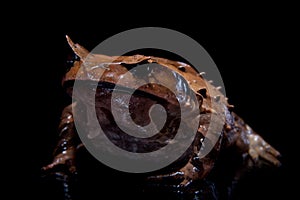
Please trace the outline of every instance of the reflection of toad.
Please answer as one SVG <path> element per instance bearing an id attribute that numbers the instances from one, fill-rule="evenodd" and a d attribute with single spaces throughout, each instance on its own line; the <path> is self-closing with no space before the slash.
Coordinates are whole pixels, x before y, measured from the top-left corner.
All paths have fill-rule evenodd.
<path id="1" fill-rule="evenodd" d="M 217 198 L 212 183 L 206 182 L 207 178 L 219 168 L 223 168 L 221 160 L 231 162 L 236 160 L 236 166 L 232 168 L 231 181 L 237 182 L 242 170 L 265 163 L 277 166 L 281 165 L 277 158 L 281 154 L 271 146 L 260 136 L 256 133 L 237 115 L 232 110 L 232 106 L 227 103 L 227 98 L 223 96 L 219 89 L 213 86 L 189 65 L 179 62 L 157 57 L 139 55 L 114 57 L 97 54 L 91 54 L 81 46 L 73 43 L 68 36 L 68 42 L 74 52 L 80 59 L 75 61 L 72 67 L 66 74 L 63 81 L 63 85 L 71 96 L 72 94 L 72 83 L 77 80 L 98 84 L 95 104 L 99 122 L 108 133 L 107 135 L 114 144 L 129 151 L 139 153 L 157 149 L 167 144 L 171 140 L 165 140 L 162 135 L 155 137 L 150 140 L 140 140 L 137 144 L 132 145 L 136 140 L 128 134 L 121 134 L 122 130 L 117 127 L 111 112 L 111 94 L 115 85 L 125 73 L 138 64 L 149 63 L 155 63 L 175 72 L 167 75 L 159 70 L 149 76 L 168 84 L 168 80 L 177 80 L 175 88 L 182 91 L 183 96 L 181 100 L 173 96 L 170 91 L 159 85 L 151 84 L 147 79 L 145 86 L 139 88 L 139 92 L 131 97 L 121 91 L 114 100 L 122 104 L 126 99 L 131 98 L 131 107 L 134 112 L 131 117 L 136 124 L 144 125 L 150 120 L 147 114 L 152 104 L 160 104 L 168 111 L 169 115 L 166 126 L 162 129 L 161 134 L 170 134 L 177 125 L 181 116 L 176 114 L 178 110 L 178 104 L 184 102 L 186 112 L 195 109 L 195 105 L 199 105 L 200 116 L 194 116 L 190 119 L 188 117 L 182 120 L 183 123 L 188 120 L 199 120 L 198 130 L 192 144 L 181 157 L 165 168 L 149 173 L 145 180 L 149 188 L 167 188 L 183 195 L 196 195 L 212 199 Z M 52 163 L 42 168 L 47 172 L 57 172 L 68 175 L 76 173 L 76 165 L 75 160 L 77 150 L 83 145 L 77 134 L 73 118 L 77 106 L 86 104 L 86 93 L 91 91 L 83 91 L 81 96 L 74 97 L 77 100 L 63 110 L 59 127 L 60 139 L 54 152 L 54 159 Z M 210 126 L 216 126 L 210 121 L 214 117 L 214 123 L 218 125 L 223 124 L 219 134 L 220 136 L 210 152 L 204 157 L 199 156 L 201 148 L 204 148 L 203 141 L 206 136 Z M 88 126 L 90 117 L 88 110 L 80 111 L 85 113 L 81 123 Z M 197 103 L 191 98 L 187 88 L 195 94 Z M 99 81 L 98 73 L 103 73 Z M 122 115 L 122 106 L 120 106 L 120 115 Z M 93 136 L 99 133 L 88 133 Z M 130 78 L 135 79 L 134 73 Z M 126 89 L 126 85 L 122 85 L 123 89 Z M 82 65 L 85 69 L 80 71 Z M 105 66 L 106 67 L 94 67 L 92 66 Z M 186 130 L 190 130 L 187 125 Z"/>

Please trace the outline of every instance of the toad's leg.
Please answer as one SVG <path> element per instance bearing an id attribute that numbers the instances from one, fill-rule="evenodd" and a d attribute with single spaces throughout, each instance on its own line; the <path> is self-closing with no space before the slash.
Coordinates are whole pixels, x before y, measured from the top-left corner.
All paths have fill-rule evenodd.
<path id="1" fill-rule="evenodd" d="M 69 173 L 75 173 L 76 171 L 75 160 L 75 155 L 76 151 L 81 145 L 80 141 L 76 132 L 74 122 L 72 109 L 76 104 L 77 103 L 73 103 L 64 108 L 61 115 L 61 120 L 58 128 L 59 134 L 59 140 L 53 153 L 54 158 L 52 162 L 41 169 L 45 171 L 46 172 L 57 172 L 57 170 L 62 170 L 57 168 L 61 167 L 63 170 L 58 172 Z"/>
<path id="2" fill-rule="evenodd" d="M 250 157 L 251 157 L 255 164 L 259 164 L 261 160 L 265 160 L 271 163 L 275 166 L 280 166 L 281 164 L 278 158 L 280 155 L 279 151 L 278 151 L 273 147 L 269 144 L 249 126 L 239 117 L 235 114 L 233 113 L 236 130 L 239 135 L 237 140 L 236 142 L 237 146 L 241 149 L 246 149 Z"/>

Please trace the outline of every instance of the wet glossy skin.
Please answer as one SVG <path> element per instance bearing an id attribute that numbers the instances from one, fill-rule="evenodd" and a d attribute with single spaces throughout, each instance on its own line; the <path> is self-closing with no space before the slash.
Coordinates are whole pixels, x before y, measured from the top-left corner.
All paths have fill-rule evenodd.
<path id="1" fill-rule="evenodd" d="M 170 76 L 159 72 L 154 73 L 153 77 L 172 87 L 178 88 L 184 92 L 183 101 L 186 102 L 186 113 L 190 110 L 195 109 L 193 100 L 187 101 L 190 97 L 185 89 L 187 83 L 194 94 L 196 94 L 201 114 L 199 118 L 199 127 L 194 141 L 189 149 L 178 160 L 168 167 L 152 174 L 145 179 L 150 183 L 154 183 L 159 186 L 167 184 L 176 186 L 176 190 L 180 190 L 189 193 L 199 192 L 199 188 L 193 189 L 193 182 L 204 180 L 210 173 L 214 167 L 220 153 L 223 149 L 234 148 L 239 156 L 244 160 L 251 160 L 251 165 L 259 164 L 262 160 L 275 166 L 279 166 L 281 162 L 276 158 L 281 154 L 269 144 L 259 135 L 254 131 L 237 115 L 233 111 L 233 106 L 228 104 L 227 98 L 223 96 L 219 89 L 213 86 L 191 67 L 186 64 L 161 58 L 140 55 L 121 57 L 112 57 L 96 54 L 89 56 L 89 52 L 79 45 L 74 43 L 67 37 L 69 43 L 74 52 L 80 57 L 80 61 L 75 61 L 74 65 L 66 75 L 64 79 L 64 84 L 67 85 L 74 80 L 76 75 L 82 81 L 98 81 L 97 74 L 104 72 L 101 80 L 102 86 L 98 88 L 96 103 L 97 112 L 102 120 L 108 124 L 107 129 L 111 129 L 118 133 L 119 129 L 112 129 L 114 126 L 109 117 L 102 109 L 110 110 L 110 95 L 111 91 L 109 85 L 118 82 L 121 76 L 129 70 L 125 66 L 142 62 L 155 63 L 170 69 L 175 72 Z M 83 91 L 82 95 L 77 97 L 77 102 L 68 106 L 63 110 L 59 127 L 60 139 L 54 152 L 54 157 L 53 162 L 43 168 L 46 171 L 56 171 L 57 166 L 63 165 L 67 168 L 63 173 L 72 173 L 76 172 L 76 151 L 83 145 L 78 137 L 74 123 L 74 108 L 76 111 L 76 104 L 84 102 L 86 97 Z M 140 92 L 148 95 L 141 97 L 136 97 L 134 101 L 136 106 L 135 110 L 142 112 L 138 104 L 148 105 L 159 102 L 167 102 L 168 109 L 175 114 L 176 98 L 172 98 L 168 92 L 162 88 L 154 87 L 150 86 L 140 88 Z M 206 136 L 212 115 L 216 115 L 216 120 L 222 122 L 222 116 L 225 116 L 225 121 L 221 135 L 218 141 L 209 154 L 203 158 L 199 158 L 199 154 L 203 139 Z M 116 101 L 120 102 L 129 97 L 121 92 Z M 81 71 L 78 71 L 83 62 L 84 63 L 89 76 Z M 142 115 L 137 115 L 134 121 L 144 123 L 146 119 L 137 117 Z M 83 124 L 87 123 L 89 112 L 86 113 L 87 118 L 82 120 Z M 72 87 L 67 87 L 67 93 L 72 94 Z M 244 162 L 243 168 L 247 168 L 250 162 Z M 237 172 L 233 179 L 238 181 L 239 173 Z M 99 66 L 105 63 L 106 67 L 93 68 L 93 66 Z M 122 138 L 129 143 L 132 142 L 130 138 Z M 216 103 L 216 107 L 212 108 L 212 101 Z M 183 77 L 183 81 L 179 81 L 178 77 Z M 172 86 L 174 79 L 177 84 Z"/>

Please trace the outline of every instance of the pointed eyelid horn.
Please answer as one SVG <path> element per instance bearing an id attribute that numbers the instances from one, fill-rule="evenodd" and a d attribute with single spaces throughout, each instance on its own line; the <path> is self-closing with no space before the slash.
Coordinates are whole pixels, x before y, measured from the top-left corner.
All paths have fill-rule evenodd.
<path id="1" fill-rule="evenodd" d="M 73 51 L 81 60 L 81 61 L 85 62 L 86 67 L 87 66 L 92 66 L 101 63 L 106 63 L 113 62 L 119 60 L 123 60 L 122 57 L 123 56 L 110 56 L 99 54 L 95 54 L 91 53 L 86 49 L 82 46 L 77 43 L 74 43 L 67 34 L 66 37 L 66 38 L 69 45 Z M 143 60 L 147 59 L 148 57 L 143 56 Z"/>
<path id="2" fill-rule="evenodd" d="M 69 45 L 73 51 L 85 64 L 85 66 L 93 66 L 100 63 L 107 63 L 122 62 L 128 64 L 135 64 L 139 62 L 141 62 L 145 60 L 149 60 L 151 58 L 150 56 L 138 55 L 138 54 L 131 56 L 106 56 L 108 55 L 90 53 L 89 51 L 82 46 L 78 44 L 73 42 L 67 34 L 66 38 Z"/>
<path id="3" fill-rule="evenodd" d="M 75 54 L 80 57 L 80 58 L 83 62 L 87 56 L 88 56 L 90 52 L 86 49 L 80 45 L 76 43 L 76 44 L 72 41 L 68 35 L 66 35 L 66 38 L 69 45 Z"/>

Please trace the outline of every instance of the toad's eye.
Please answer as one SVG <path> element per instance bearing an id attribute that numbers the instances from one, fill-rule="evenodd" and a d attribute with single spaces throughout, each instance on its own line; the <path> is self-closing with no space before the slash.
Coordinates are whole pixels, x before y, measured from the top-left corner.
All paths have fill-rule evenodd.
<path id="1" fill-rule="evenodd" d="M 72 66 L 73 66 L 75 61 L 80 61 L 80 57 L 75 54 L 71 55 L 68 55 L 65 63 L 65 67 L 68 72 L 69 70 Z"/>

